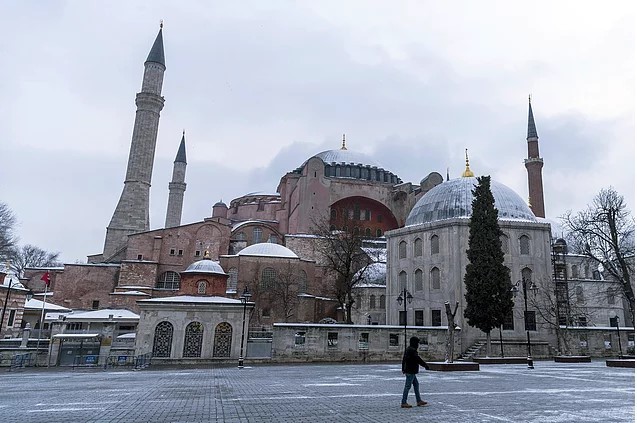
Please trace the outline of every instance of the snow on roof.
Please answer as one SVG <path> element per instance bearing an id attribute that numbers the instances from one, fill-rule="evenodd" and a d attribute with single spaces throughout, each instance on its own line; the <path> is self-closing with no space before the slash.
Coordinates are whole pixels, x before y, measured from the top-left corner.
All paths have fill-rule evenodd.
<path id="1" fill-rule="evenodd" d="M 371 260 L 375 262 L 386 263 L 387 261 L 387 249 L 385 248 L 381 248 L 363 247 L 362 250 L 368 255 Z"/>
<path id="2" fill-rule="evenodd" d="M 24 308 L 34 310 L 32 309 L 38 310 L 42 310 L 44 307 L 44 310 L 71 311 L 71 309 L 51 303 L 46 303 L 42 301 L 32 298 L 26 302 Z"/>
<path id="3" fill-rule="evenodd" d="M 151 289 L 153 288 L 149 286 L 133 285 L 121 285 L 123 286 L 118 286 L 118 288 L 129 289 Z"/>
<path id="4" fill-rule="evenodd" d="M 0 286 L 7 287 L 11 284 L 11 289 L 20 290 L 27 290 L 23 285 L 23 284 L 19 282 L 18 278 L 15 275 L 11 274 L 7 274 L 3 280 L 2 284 L 0 284 Z"/>
<path id="5" fill-rule="evenodd" d="M 132 332 L 133 333 L 128 333 L 122 334 L 116 337 L 116 339 L 135 339 L 136 337 L 136 333 Z"/>
<path id="6" fill-rule="evenodd" d="M 67 321 L 94 321 L 125 320 L 139 320 L 139 315 L 125 309 L 104 309 L 100 310 L 96 310 L 83 312 L 84 311 L 77 312 L 67 315 Z"/>
<path id="7" fill-rule="evenodd" d="M 124 295 L 143 296 L 150 296 L 150 294 L 135 290 L 128 290 L 130 291 L 117 292 L 113 292 L 109 295 Z"/>
<path id="8" fill-rule="evenodd" d="M 232 228 L 232 232 L 235 232 L 234 231 L 242 226 L 249 224 L 276 224 L 279 222 L 275 220 L 245 220 L 247 221 L 243 221 L 237 222 L 235 223 Z"/>
<path id="9" fill-rule="evenodd" d="M 290 258 L 299 258 L 295 253 L 286 247 L 278 244 L 272 243 L 258 243 L 247 247 L 241 250 L 237 255 L 242 256 L 263 256 L 267 257 Z"/>
<path id="10" fill-rule="evenodd" d="M 68 312 L 46 312 L 45 315 L 45 321 L 55 321 L 62 320 L 62 316 L 63 317 L 67 316 L 70 311 Z"/>
<path id="11" fill-rule="evenodd" d="M 313 234 L 286 234 L 285 237 L 288 238 L 323 238 L 319 235 Z"/>
<path id="12" fill-rule="evenodd" d="M 185 295 L 179 296 L 147 299 L 143 300 L 138 300 L 138 303 L 142 304 L 151 303 L 200 303 L 217 304 L 221 303 L 230 304 L 242 304 L 241 300 L 224 297 L 214 296 L 194 296 Z"/>
<path id="13" fill-rule="evenodd" d="M 386 282 L 386 263 L 379 263 L 371 263 L 364 271 L 363 276 L 359 284 L 356 284 L 356 287 L 362 287 L 360 284 L 368 284 L 381 286 L 385 286 Z M 363 269 L 356 273 L 356 277 L 359 277 Z"/>
<path id="14" fill-rule="evenodd" d="M 53 335 L 53 338 L 58 339 L 62 338 L 69 339 L 84 339 L 95 338 L 99 337 L 99 334 L 95 333 L 89 333 L 85 334 L 81 333 L 82 334 L 59 334 Z"/>

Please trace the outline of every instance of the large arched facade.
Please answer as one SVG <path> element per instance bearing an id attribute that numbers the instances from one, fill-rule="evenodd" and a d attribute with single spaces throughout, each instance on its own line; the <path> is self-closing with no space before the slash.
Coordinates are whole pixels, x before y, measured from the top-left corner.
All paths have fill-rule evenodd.
<path id="1" fill-rule="evenodd" d="M 399 228 L 397 220 L 391 211 L 384 204 L 369 198 L 358 196 L 343 198 L 330 206 L 330 225 L 332 229 L 343 229 L 347 227 L 359 232 L 361 236 L 372 237 L 377 237 L 382 236 L 387 231 Z"/>

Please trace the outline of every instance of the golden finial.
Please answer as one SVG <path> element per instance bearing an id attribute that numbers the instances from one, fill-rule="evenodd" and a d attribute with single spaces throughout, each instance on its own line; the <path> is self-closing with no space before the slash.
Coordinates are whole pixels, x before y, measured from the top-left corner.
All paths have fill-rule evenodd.
<path id="1" fill-rule="evenodd" d="M 342 143 L 341 151 L 342 150 L 347 150 L 346 145 L 346 138 L 345 134 L 343 134 Z"/>
<path id="2" fill-rule="evenodd" d="M 531 103 L 531 95 L 530 93 L 528 97 L 529 103 L 530 105 Z"/>
<path id="3" fill-rule="evenodd" d="M 182 134 L 182 136 L 185 136 L 185 129 L 183 129 Z"/>
<path id="4" fill-rule="evenodd" d="M 466 148 L 465 151 L 465 157 L 466 165 L 465 170 L 462 175 L 462 177 L 473 177 L 475 176 L 473 172 L 470 170 L 468 154 L 468 150 Z"/>
<path id="5" fill-rule="evenodd" d="M 163 27 L 163 20 L 164 19 L 160 20 L 160 29 L 164 28 Z"/>

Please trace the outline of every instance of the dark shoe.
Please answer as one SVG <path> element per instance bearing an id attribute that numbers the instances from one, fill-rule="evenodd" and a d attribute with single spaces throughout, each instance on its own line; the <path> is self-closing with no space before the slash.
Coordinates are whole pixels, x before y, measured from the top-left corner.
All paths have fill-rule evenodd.
<path id="1" fill-rule="evenodd" d="M 412 406 L 410 404 L 406 403 L 402 403 L 401 406 L 401 408 L 412 408 Z"/>
<path id="2" fill-rule="evenodd" d="M 417 404 L 417 406 L 425 406 L 429 405 L 428 402 L 424 401 L 420 400 L 422 401 L 418 401 Z"/>

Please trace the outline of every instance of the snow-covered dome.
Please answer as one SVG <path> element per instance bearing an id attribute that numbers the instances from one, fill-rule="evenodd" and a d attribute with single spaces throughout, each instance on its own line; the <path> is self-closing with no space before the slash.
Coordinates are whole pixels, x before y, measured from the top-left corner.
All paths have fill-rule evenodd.
<path id="1" fill-rule="evenodd" d="M 382 262 L 377 262 L 371 264 L 365 268 L 362 279 L 357 283 L 356 287 L 367 287 L 370 285 L 386 286 L 386 279 L 387 267 L 386 263 Z M 355 277 L 359 277 L 361 274 L 362 269 L 356 273 Z"/>
<path id="2" fill-rule="evenodd" d="M 380 168 L 381 166 L 366 155 L 361 153 L 346 149 L 342 149 L 327 150 L 319 153 L 314 156 L 321 159 L 326 164 L 334 163 L 339 164 L 343 163 L 348 164 L 359 164 L 365 166 L 376 167 Z"/>
<path id="3" fill-rule="evenodd" d="M 290 258 L 299 258 L 294 252 L 287 248 L 281 245 L 274 243 L 258 243 L 247 247 L 241 250 L 238 254 L 240 256 L 258 256 L 267 257 Z"/>
<path id="4" fill-rule="evenodd" d="M 188 266 L 188 267 L 183 273 L 196 273 L 217 274 L 226 275 L 219 263 L 208 258 L 203 259 L 195 262 Z"/>
<path id="5" fill-rule="evenodd" d="M 414 225 L 431 222 L 454 218 L 469 218 L 472 212 L 473 190 L 477 183 L 477 177 L 463 177 L 448 181 L 436 186 L 429 191 L 416 203 L 406 220 L 406 226 Z M 538 221 L 524 200 L 510 188 L 492 179 L 490 185 L 495 202 L 495 206 L 498 210 L 498 218 L 504 220 L 521 220 L 534 222 Z"/>

